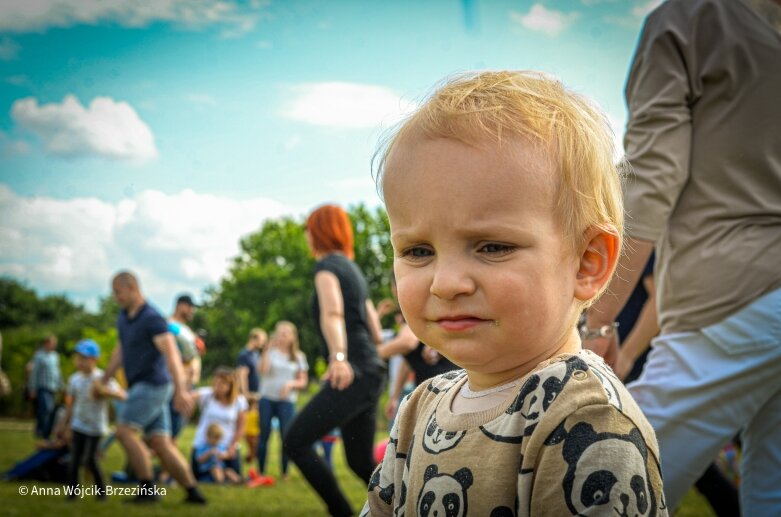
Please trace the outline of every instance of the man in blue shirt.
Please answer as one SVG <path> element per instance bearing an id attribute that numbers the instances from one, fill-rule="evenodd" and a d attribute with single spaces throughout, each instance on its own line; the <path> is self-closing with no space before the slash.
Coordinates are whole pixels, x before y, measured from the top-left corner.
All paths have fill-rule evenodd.
<path id="1" fill-rule="evenodd" d="M 171 424 L 168 406 L 173 392 L 174 404 L 178 411 L 188 416 L 193 408 L 193 401 L 188 391 L 180 354 L 173 336 L 169 331 L 166 321 L 156 310 L 146 303 L 136 277 L 128 272 L 121 272 L 112 279 L 113 294 L 121 309 L 117 322 L 119 343 L 115 348 L 104 375 L 104 382 L 111 378 L 119 366 L 123 366 L 128 385 L 128 398 L 124 409 L 118 417 L 117 438 L 123 446 L 141 486 L 146 488 L 132 501 L 142 503 L 153 502 L 158 499 L 157 491 L 152 483 L 152 466 L 141 435 L 161 460 L 165 468 L 188 493 L 185 502 L 202 504 L 206 502 L 187 463 L 171 439 Z"/>

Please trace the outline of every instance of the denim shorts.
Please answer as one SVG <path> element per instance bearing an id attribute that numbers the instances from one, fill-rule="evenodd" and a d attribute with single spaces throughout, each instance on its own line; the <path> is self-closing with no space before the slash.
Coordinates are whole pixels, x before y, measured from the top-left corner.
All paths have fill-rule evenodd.
<path id="1" fill-rule="evenodd" d="M 173 392 L 173 387 L 171 383 L 159 385 L 143 382 L 139 382 L 130 387 L 124 407 L 118 416 L 118 423 L 131 427 L 143 432 L 145 436 L 156 434 L 171 435 L 171 423 L 169 409 L 169 405 Z"/>

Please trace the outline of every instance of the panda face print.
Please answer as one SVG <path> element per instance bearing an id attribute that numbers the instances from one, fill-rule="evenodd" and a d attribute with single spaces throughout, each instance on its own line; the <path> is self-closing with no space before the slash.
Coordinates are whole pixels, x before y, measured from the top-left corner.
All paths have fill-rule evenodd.
<path id="1" fill-rule="evenodd" d="M 576 355 L 564 361 L 555 362 L 527 379 L 515 400 L 506 413 L 509 417 L 504 415 L 481 427 L 482 431 L 493 440 L 511 443 L 520 443 L 524 436 L 530 436 L 543 415 L 555 401 L 576 370 L 588 371 L 588 365 Z"/>
<path id="2" fill-rule="evenodd" d="M 569 466 L 563 483 L 568 505 L 573 514 L 580 515 L 590 514 L 595 511 L 623 517 L 635 516 L 642 517 L 656 515 L 656 500 L 649 478 L 647 468 L 647 449 L 638 430 L 634 429 L 627 435 L 619 435 L 611 433 L 596 433 L 590 424 L 581 423 L 575 425 L 564 440 L 563 455 Z"/>
<path id="3" fill-rule="evenodd" d="M 452 475 L 438 473 L 438 467 L 432 464 L 427 467 L 424 476 L 424 484 L 419 495 L 417 505 L 418 515 L 424 517 L 432 516 L 443 517 L 459 517 L 467 515 L 468 505 L 467 491 L 474 481 L 471 471 L 466 467 L 460 469 Z"/>
<path id="4" fill-rule="evenodd" d="M 458 445 L 462 438 L 466 435 L 466 431 L 450 432 L 452 431 L 445 431 L 438 426 L 436 419 L 436 410 L 431 415 L 428 421 L 422 443 L 424 450 L 432 454 L 437 454 L 452 449 Z"/>

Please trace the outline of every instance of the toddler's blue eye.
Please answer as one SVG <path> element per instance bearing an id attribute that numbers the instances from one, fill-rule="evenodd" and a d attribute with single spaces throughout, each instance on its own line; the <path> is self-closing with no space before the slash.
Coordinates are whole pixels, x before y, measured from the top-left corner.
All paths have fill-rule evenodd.
<path id="1" fill-rule="evenodd" d="M 498 253 L 506 253 L 512 250 L 512 247 L 508 245 L 496 243 L 491 243 L 483 245 L 480 249 L 482 252 L 495 254 Z"/>
<path id="2" fill-rule="evenodd" d="M 414 258 L 425 258 L 433 255 L 432 250 L 422 247 L 416 247 L 405 250 L 402 255 Z"/>

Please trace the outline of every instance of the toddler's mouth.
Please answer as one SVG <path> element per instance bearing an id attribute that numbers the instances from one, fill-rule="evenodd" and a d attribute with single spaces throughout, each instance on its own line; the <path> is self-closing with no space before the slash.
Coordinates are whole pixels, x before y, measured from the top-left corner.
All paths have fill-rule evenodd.
<path id="1" fill-rule="evenodd" d="M 482 324 L 491 322 L 493 320 L 487 320 L 469 315 L 457 315 L 455 316 L 447 316 L 436 320 L 437 325 L 444 330 L 450 332 L 458 332 L 470 330 Z"/>

